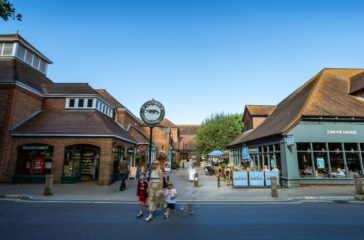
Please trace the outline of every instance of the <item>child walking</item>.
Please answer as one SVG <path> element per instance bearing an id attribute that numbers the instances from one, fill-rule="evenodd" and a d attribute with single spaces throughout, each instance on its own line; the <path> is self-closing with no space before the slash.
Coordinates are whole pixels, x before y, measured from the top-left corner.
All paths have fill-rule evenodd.
<path id="1" fill-rule="evenodd" d="M 139 177 L 139 179 L 137 189 L 138 202 L 139 210 L 139 214 L 135 217 L 139 218 L 143 217 L 143 208 L 146 204 L 147 200 L 147 194 L 148 184 L 145 178 L 145 177 L 144 173 L 141 173 Z"/>
<path id="2" fill-rule="evenodd" d="M 164 216 L 166 220 L 168 219 L 171 211 L 175 209 L 176 203 L 177 192 L 175 188 L 174 189 L 173 184 L 172 182 L 168 182 L 167 184 L 167 188 L 165 192 L 165 194 L 167 206 L 166 205 Z"/>

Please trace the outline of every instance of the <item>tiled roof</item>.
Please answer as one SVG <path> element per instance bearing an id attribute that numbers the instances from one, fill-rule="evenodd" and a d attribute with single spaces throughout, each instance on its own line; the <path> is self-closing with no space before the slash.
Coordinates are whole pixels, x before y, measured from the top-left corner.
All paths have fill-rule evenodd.
<path id="1" fill-rule="evenodd" d="M 246 135 L 241 135 L 239 139 L 234 140 L 230 145 L 238 144 L 276 135 L 284 135 L 295 126 L 298 124 L 302 117 L 364 117 L 364 103 L 349 95 L 348 90 L 351 78 L 356 75 L 364 72 L 364 69 L 324 69 L 298 89 L 277 105 L 274 110 L 264 122 L 250 133 Z"/>
<path id="2" fill-rule="evenodd" d="M 149 144 L 149 138 L 142 132 L 133 126 L 131 126 L 128 131 L 129 134 L 136 140 L 138 144 Z"/>
<path id="3" fill-rule="evenodd" d="M 49 79 L 42 73 L 23 63 L 16 59 L 0 59 L 0 82 L 9 82 L 11 83 L 20 82 L 42 93 L 42 84 L 49 84 L 54 83 Z"/>
<path id="4" fill-rule="evenodd" d="M 177 125 L 177 126 L 179 130 L 180 135 L 194 135 L 196 134 L 198 129 L 201 126 L 199 125 Z"/>
<path id="5" fill-rule="evenodd" d="M 275 105 L 246 105 L 245 108 L 249 111 L 250 115 L 255 116 L 269 116 L 274 109 L 275 107 Z"/>
<path id="6" fill-rule="evenodd" d="M 361 73 L 351 78 L 350 83 L 350 88 L 349 90 L 351 94 L 354 94 L 364 89 L 364 73 Z"/>
<path id="7" fill-rule="evenodd" d="M 117 100 L 108 92 L 107 91 L 106 89 L 96 89 L 96 92 L 100 95 L 107 101 L 112 104 L 115 108 L 124 108 L 124 106 Z"/>
<path id="8" fill-rule="evenodd" d="M 168 119 L 166 118 L 165 118 L 161 121 L 160 125 L 164 127 L 171 127 L 173 128 L 178 127 Z"/>
<path id="9" fill-rule="evenodd" d="M 44 94 L 71 94 L 69 95 L 78 94 L 97 94 L 97 92 L 87 83 L 54 83 L 50 84 L 43 84 L 42 86 Z"/>
<path id="10" fill-rule="evenodd" d="M 42 111 L 24 123 L 12 130 L 11 133 L 14 136 L 88 136 L 113 136 L 133 143 L 137 143 L 135 139 L 121 127 L 110 118 L 100 112 L 92 110 L 90 111 L 81 111 L 51 110 L 49 111 Z"/>

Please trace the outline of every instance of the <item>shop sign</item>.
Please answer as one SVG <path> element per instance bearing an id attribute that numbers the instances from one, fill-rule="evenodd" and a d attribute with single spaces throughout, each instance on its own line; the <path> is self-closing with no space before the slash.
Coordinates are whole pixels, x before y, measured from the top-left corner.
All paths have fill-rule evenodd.
<path id="1" fill-rule="evenodd" d="M 29 145 L 27 146 L 22 146 L 22 149 L 25 150 L 48 150 L 49 148 L 49 146 L 41 146 L 33 145 Z"/>
<path id="2" fill-rule="evenodd" d="M 43 154 L 39 155 L 36 155 L 31 158 L 31 162 L 29 172 L 32 173 L 42 173 L 44 172 L 45 162 L 45 155 Z"/>
<path id="3" fill-rule="evenodd" d="M 249 152 L 248 147 L 247 148 L 246 146 L 242 148 L 242 160 L 244 161 L 248 161 L 250 160 L 250 156 Z"/>
<path id="4" fill-rule="evenodd" d="M 324 169 L 325 167 L 325 163 L 324 158 L 316 158 L 316 162 L 318 170 L 319 169 Z"/>
<path id="5" fill-rule="evenodd" d="M 134 149 L 133 148 L 129 148 L 127 151 L 127 153 L 132 154 L 134 153 Z"/>
<path id="6" fill-rule="evenodd" d="M 258 148 L 254 147 L 256 148 L 249 148 L 249 154 L 258 154 L 259 153 Z"/>
<path id="7" fill-rule="evenodd" d="M 264 185 L 264 172 L 254 171 L 250 171 L 249 174 L 249 185 L 252 187 L 263 187 Z"/>
<path id="8" fill-rule="evenodd" d="M 247 187 L 248 185 L 248 172 L 246 171 L 234 171 L 233 174 L 233 186 L 236 187 Z"/>
<path id="9" fill-rule="evenodd" d="M 277 181 L 277 185 L 280 185 L 279 180 L 280 182 L 279 177 L 279 171 L 273 171 L 269 172 L 265 172 L 265 180 L 266 186 L 271 186 L 271 177 L 274 177 L 272 176 L 276 177 Z"/>
<path id="10" fill-rule="evenodd" d="M 327 135 L 357 135 L 357 131 L 355 130 L 327 130 Z"/>

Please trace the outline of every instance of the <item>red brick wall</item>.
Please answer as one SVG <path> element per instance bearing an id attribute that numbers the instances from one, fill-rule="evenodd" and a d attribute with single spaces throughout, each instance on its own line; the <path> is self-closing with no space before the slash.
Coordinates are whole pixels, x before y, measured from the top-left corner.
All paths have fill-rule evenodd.
<path id="1" fill-rule="evenodd" d="M 1 88 L 0 103 L 3 115 L 0 119 L 2 136 L 1 134 L 1 143 L 2 149 L 0 149 L 0 181 L 5 181 L 8 179 L 8 175 L 7 171 L 9 163 L 9 157 L 10 152 L 11 138 L 9 134 L 10 129 L 20 123 L 28 117 L 35 112 L 40 110 L 42 102 L 42 97 L 32 93 L 22 88 L 16 86 L 12 86 L 2 86 Z"/>
<path id="2" fill-rule="evenodd" d="M 42 109 L 47 110 L 63 110 L 65 109 L 65 105 L 66 99 L 64 98 L 45 98 L 43 101 L 42 105 Z"/>
<path id="3" fill-rule="evenodd" d="M 139 125 L 139 122 L 134 119 L 126 110 L 121 109 L 117 109 L 116 113 L 117 121 L 122 124 L 126 129 L 130 124 L 134 126 Z"/>
<path id="4" fill-rule="evenodd" d="M 267 117 L 253 117 L 253 128 L 256 128 L 265 121 Z"/>

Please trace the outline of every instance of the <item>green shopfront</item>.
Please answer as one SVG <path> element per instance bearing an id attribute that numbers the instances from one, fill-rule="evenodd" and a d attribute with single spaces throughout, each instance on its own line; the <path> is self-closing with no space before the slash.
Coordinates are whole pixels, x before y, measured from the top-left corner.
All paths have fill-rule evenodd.
<path id="1" fill-rule="evenodd" d="M 259 141 L 249 142 L 245 144 L 249 149 L 252 165 L 257 170 L 262 170 L 265 165 L 271 169 L 276 166 L 280 171 L 283 186 L 288 187 L 295 187 L 308 184 L 352 184 L 354 175 L 359 173 L 362 177 L 364 173 L 363 159 L 364 157 L 364 122 L 353 122 L 305 121 L 301 121 L 298 125 L 291 130 L 286 136 L 282 137 L 260 139 Z M 230 149 L 233 162 L 238 166 L 241 162 L 241 149 L 244 145 L 236 145 Z"/>

